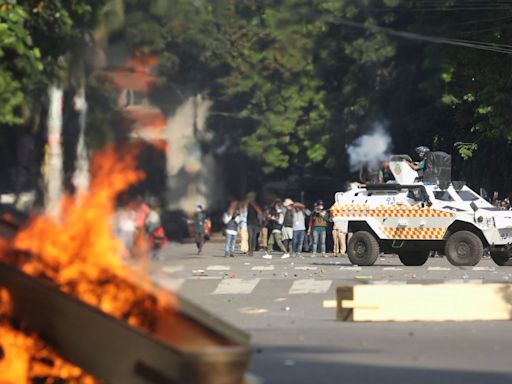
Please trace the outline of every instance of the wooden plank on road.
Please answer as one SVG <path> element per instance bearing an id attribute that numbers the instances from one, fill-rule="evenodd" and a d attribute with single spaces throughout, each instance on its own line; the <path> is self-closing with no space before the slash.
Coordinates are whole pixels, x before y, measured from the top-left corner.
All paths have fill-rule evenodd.
<path id="1" fill-rule="evenodd" d="M 424 285 L 416 284 L 370 285 L 342 286 L 337 288 L 337 319 L 341 321 L 463 321 L 486 320 L 512 320 L 512 284 L 465 284 L 430 284 Z"/>

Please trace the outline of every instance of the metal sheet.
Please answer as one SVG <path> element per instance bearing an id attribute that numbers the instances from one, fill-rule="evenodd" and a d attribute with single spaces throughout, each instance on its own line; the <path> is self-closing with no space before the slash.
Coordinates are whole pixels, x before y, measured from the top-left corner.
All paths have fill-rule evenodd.
<path id="1" fill-rule="evenodd" d="M 183 302 L 178 313 L 159 313 L 155 334 L 137 329 L 71 297 L 59 291 L 45 282 L 32 278 L 7 265 L 0 263 L 0 284 L 10 292 L 14 305 L 13 319 L 20 320 L 54 347 L 62 356 L 91 374 L 112 384 L 141 384 L 202 383 L 223 384 L 242 383 L 250 356 L 249 347 L 245 343 L 248 339 L 245 334 L 224 323 L 188 302 Z"/>

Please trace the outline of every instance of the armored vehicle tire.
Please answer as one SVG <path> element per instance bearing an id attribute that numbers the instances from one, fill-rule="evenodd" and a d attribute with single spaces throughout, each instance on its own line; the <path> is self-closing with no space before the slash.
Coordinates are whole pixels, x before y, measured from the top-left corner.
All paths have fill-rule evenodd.
<path id="1" fill-rule="evenodd" d="M 451 235 L 446 242 L 445 250 L 445 254 L 448 260 L 452 265 L 459 266 L 474 266 L 480 261 L 483 255 L 483 244 L 479 237 L 468 231 L 459 231 Z"/>
<path id="2" fill-rule="evenodd" d="M 398 254 L 398 255 L 401 262 L 406 266 L 420 266 L 424 264 L 428 260 L 430 253 L 429 251 L 403 251 Z"/>
<path id="3" fill-rule="evenodd" d="M 491 257 L 494 262 L 499 266 L 503 266 L 507 264 L 507 262 L 510 258 L 510 255 L 506 252 L 490 252 Z"/>
<path id="4" fill-rule="evenodd" d="M 378 257 L 380 251 L 378 242 L 372 234 L 366 231 L 359 231 L 354 233 L 349 242 L 348 247 L 348 257 L 352 264 L 360 266 L 370 266 L 374 264 Z"/>

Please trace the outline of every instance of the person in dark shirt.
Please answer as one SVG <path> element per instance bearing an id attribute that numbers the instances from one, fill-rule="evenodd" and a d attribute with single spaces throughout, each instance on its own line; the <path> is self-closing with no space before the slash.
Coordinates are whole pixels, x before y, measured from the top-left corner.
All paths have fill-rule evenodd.
<path id="1" fill-rule="evenodd" d="M 253 191 L 246 196 L 245 204 L 247 211 L 247 219 L 248 241 L 248 256 L 253 256 L 255 250 L 256 250 L 258 234 L 260 230 L 260 218 L 262 215 L 262 211 L 256 202 L 256 195 Z"/>
<path id="2" fill-rule="evenodd" d="M 388 161 L 384 161 L 381 163 L 381 167 L 379 171 L 379 178 L 378 182 L 383 184 L 394 181 L 394 177 L 389 167 L 389 163 Z"/>
<path id="3" fill-rule="evenodd" d="M 207 218 L 202 206 L 198 205 L 196 208 L 193 218 L 195 231 L 195 238 L 197 249 L 198 255 L 201 254 L 205 240 L 205 222 Z"/>

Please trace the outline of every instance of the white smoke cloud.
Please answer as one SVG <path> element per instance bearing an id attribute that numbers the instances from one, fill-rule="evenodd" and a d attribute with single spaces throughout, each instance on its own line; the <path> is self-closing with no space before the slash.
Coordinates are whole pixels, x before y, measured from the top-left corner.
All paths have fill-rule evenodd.
<path id="1" fill-rule="evenodd" d="M 382 124 L 375 124 L 375 125 L 371 133 L 359 137 L 346 149 L 349 156 L 350 168 L 353 172 L 357 170 L 364 164 L 366 164 L 372 169 L 378 168 L 380 161 L 386 160 L 389 158 L 392 147 L 392 141 L 390 136 Z"/>

